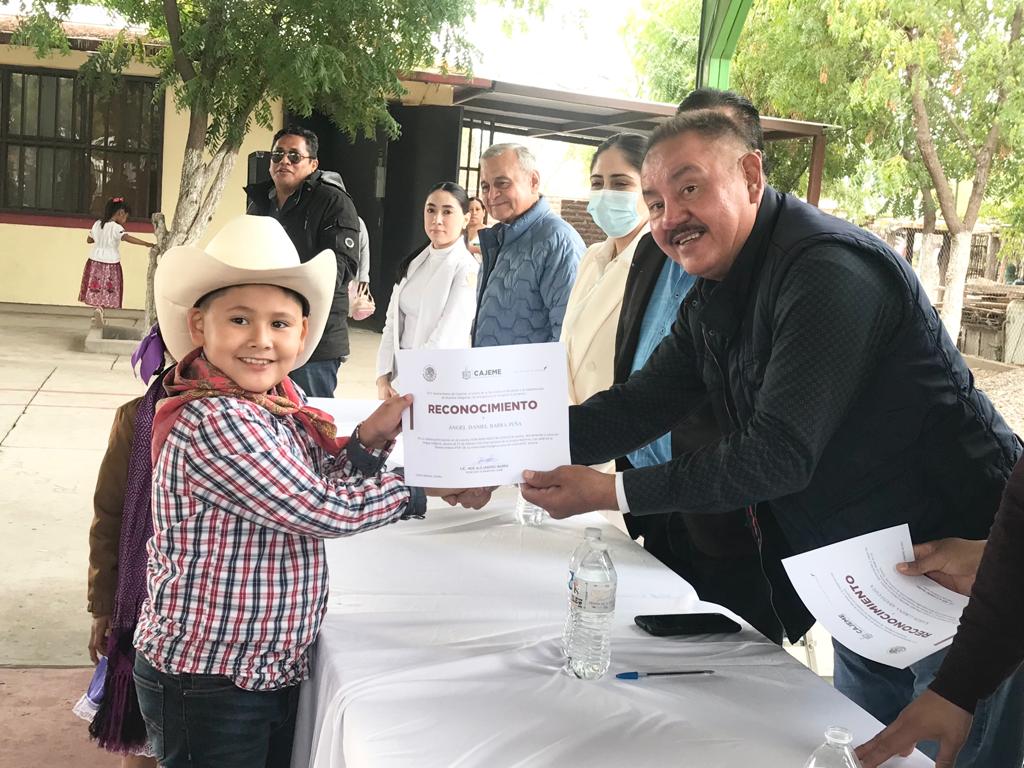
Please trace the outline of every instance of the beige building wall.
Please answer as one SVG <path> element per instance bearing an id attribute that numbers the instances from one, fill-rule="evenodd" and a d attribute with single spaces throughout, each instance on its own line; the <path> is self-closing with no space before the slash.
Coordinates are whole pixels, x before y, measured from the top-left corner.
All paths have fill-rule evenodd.
<path id="1" fill-rule="evenodd" d="M 92 222 L 83 220 L 81 228 L 0 223 L 0 250 L 4 276 L 0 283 L 0 302 L 60 305 L 76 305 L 82 272 L 90 251 L 85 239 Z M 188 124 L 187 115 L 176 112 L 172 93 L 165 94 L 163 142 L 161 166 L 161 207 L 170 222 L 176 204 Z M 225 221 L 244 212 L 245 206 L 246 158 L 251 151 L 270 149 L 273 132 L 254 124 L 244 142 L 234 169 L 226 185 L 222 199 L 201 243 L 209 239 Z M 130 309 L 143 309 L 148 249 L 123 242 L 120 249 L 124 281 L 123 307 Z M 86 59 L 86 54 L 77 51 L 65 56 L 55 55 L 39 60 L 30 48 L 6 45 L 0 47 L 0 64 L 75 71 Z M 125 74 L 140 76 L 155 76 L 156 70 L 141 64 L 133 64 Z M 282 125 L 283 108 L 278 103 L 273 110 L 274 130 Z"/>

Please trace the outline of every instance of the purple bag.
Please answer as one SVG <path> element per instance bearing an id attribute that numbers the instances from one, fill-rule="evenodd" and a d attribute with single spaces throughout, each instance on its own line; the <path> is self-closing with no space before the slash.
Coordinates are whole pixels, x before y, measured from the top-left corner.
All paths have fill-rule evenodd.
<path id="1" fill-rule="evenodd" d="M 107 660 L 106 656 L 100 656 L 87 690 L 73 707 L 73 712 L 82 719 L 91 723 L 102 701 L 104 692 L 104 684 L 107 667 Z"/>

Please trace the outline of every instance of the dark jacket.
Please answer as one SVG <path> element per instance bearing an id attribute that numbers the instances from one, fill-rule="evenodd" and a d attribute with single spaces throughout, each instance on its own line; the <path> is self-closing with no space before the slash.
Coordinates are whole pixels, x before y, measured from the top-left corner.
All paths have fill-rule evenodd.
<path id="1" fill-rule="evenodd" d="M 781 642 L 781 622 L 792 631 L 794 640 L 803 634 L 813 621 L 803 608 L 782 569 L 774 586 L 774 601 L 744 509 L 718 515 L 706 515 L 676 511 L 670 513 L 638 516 L 627 513 L 624 517 L 629 534 L 635 539 L 643 537 L 645 549 L 692 584 L 703 599 L 721 604 L 737 613 L 773 640 Z M 638 243 L 626 282 L 616 336 L 614 367 L 614 384 L 623 383 L 630 377 L 643 319 L 667 256 L 648 233 Z M 672 455 L 680 456 L 721 439 L 722 435 L 709 402 L 705 401 L 671 429 Z M 615 462 L 618 472 L 633 468 L 628 459 L 620 456 Z"/>
<path id="2" fill-rule="evenodd" d="M 349 308 L 347 286 L 358 270 L 359 225 L 355 207 L 338 175 L 317 170 L 303 181 L 302 185 L 286 202 L 280 213 L 270 192 L 274 189 L 273 180 L 246 186 L 247 214 L 273 216 L 279 220 L 295 246 L 302 262 L 307 262 L 325 249 L 335 252 L 338 266 L 334 297 L 324 333 L 310 360 L 315 361 L 346 357 L 349 353 L 347 321 Z"/>
<path id="3" fill-rule="evenodd" d="M 569 411 L 574 463 L 594 464 L 635 449 L 709 400 L 724 438 L 663 465 L 624 472 L 623 484 L 633 515 L 679 510 L 715 515 L 743 507 L 769 504 L 788 548 L 800 552 L 901 523 L 909 523 L 914 542 L 951 536 L 986 537 L 1006 479 L 1021 452 L 1019 441 L 980 391 L 907 262 L 875 237 L 798 200 L 766 188 L 752 232 L 723 282 L 699 280 L 682 306 L 678 321 L 643 371 Z"/>

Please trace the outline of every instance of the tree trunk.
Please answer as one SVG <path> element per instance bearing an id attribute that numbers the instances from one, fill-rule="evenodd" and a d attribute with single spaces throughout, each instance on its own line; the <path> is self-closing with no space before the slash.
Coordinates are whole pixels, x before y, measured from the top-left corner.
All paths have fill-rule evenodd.
<path id="1" fill-rule="evenodd" d="M 973 230 L 965 230 L 952 235 L 950 250 L 950 262 L 947 283 L 944 295 L 941 317 L 947 331 L 954 342 L 958 341 L 962 316 L 967 273 L 970 261 Z"/>
<path id="2" fill-rule="evenodd" d="M 931 191 L 926 188 L 922 197 L 923 217 L 923 225 L 918 266 L 918 275 L 926 294 L 931 302 L 935 304 L 941 299 L 940 292 L 940 272 L 938 260 L 940 239 L 935 235 L 936 215 L 936 208 L 931 196 Z"/>
<path id="3" fill-rule="evenodd" d="M 151 248 L 149 252 L 146 280 L 146 291 L 144 316 L 142 332 L 146 334 L 156 321 L 154 285 L 154 277 L 158 261 L 157 249 Z"/>
<path id="4" fill-rule="evenodd" d="M 164 224 L 164 215 L 158 212 L 153 214 L 152 221 L 154 226 L 156 246 L 149 249 L 146 279 L 146 288 L 143 332 L 147 333 L 156 321 L 154 285 L 154 279 L 159 257 L 162 253 L 161 244 L 166 239 L 166 228 Z"/>
<path id="5" fill-rule="evenodd" d="M 954 343 L 958 341 L 961 322 L 967 271 L 969 267 L 972 235 L 988 185 L 993 161 L 999 146 L 1001 131 L 1000 118 L 1009 90 L 1005 84 L 999 85 L 994 105 L 994 117 L 981 147 L 962 146 L 974 156 L 975 170 L 970 197 L 963 218 L 958 214 L 955 194 L 942 164 L 930 126 L 929 116 L 923 94 L 927 84 L 917 63 L 908 63 L 906 67 L 916 141 L 924 165 L 931 179 L 945 223 L 951 235 L 949 267 L 947 271 L 943 299 L 942 319 Z M 1024 28 L 1024 4 L 1016 4 L 1010 26 L 1010 32 L 1007 47 L 1008 51 L 1018 45 Z M 911 41 L 916 35 L 912 28 L 907 31 Z"/>
<path id="6" fill-rule="evenodd" d="M 948 232 L 941 234 L 941 244 L 939 248 L 938 258 L 939 280 L 939 285 L 943 288 L 948 284 L 948 274 L 951 256 L 952 235 Z"/>
<path id="7" fill-rule="evenodd" d="M 937 304 L 942 298 L 942 290 L 940 284 L 939 253 L 941 249 L 942 238 L 933 231 L 922 233 L 918 271 L 920 280 L 927 296 L 932 304 Z"/>
<path id="8" fill-rule="evenodd" d="M 985 273 L 985 278 L 994 281 L 997 279 L 999 262 L 998 255 L 1000 247 L 1000 240 L 997 234 L 989 234 L 987 241 L 987 257 Z"/>
<path id="9" fill-rule="evenodd" d="M 168 249 L 175 246 L 191 244 L 203 236 L 222 197 L 226 182 L 234 167 L 239 150 L 239 146 L 223 145 L 206 164 L 196 160 L 202 156 L 202 149 L 186 146 L 180 189 L 186 195 L 178 200 L 172 226 L 167 228 L 165 215 L 157 212 L 152 218 L 155 234 L 156 247 L 150 250 L 147 272 L 146 299 L 144 321 L 147 330 L 156 320 L 153 280 L 159 260 Z"/>

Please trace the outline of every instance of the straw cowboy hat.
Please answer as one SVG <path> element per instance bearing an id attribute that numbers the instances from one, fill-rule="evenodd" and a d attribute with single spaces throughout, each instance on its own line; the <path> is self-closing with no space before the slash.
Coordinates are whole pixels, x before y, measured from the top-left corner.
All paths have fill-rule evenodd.
<path id="1" fill-rule="evenodd" d="M 230 286 L 252 284 L 267 284 L 289 289 L 303 296 L 309 304 L 308 332 L 303 351 L 296 360 L 294 369 L 307 362 L 322 336 L 334 296 L 337 266 L 335 254 L 326 249 L 306 263 L 302 263 L 294 245 L 278 221 L 270 217 L 243 215 L 228 222 L 203 249 L 195 246 L 174 246 L 164 254 L 156 270 L 154 281 L 155 305 L 161 334 L 168 352 L 178 361 L 195 348 L 188 331 L 187 315 L 200 298 L 213 291 Z"/>

